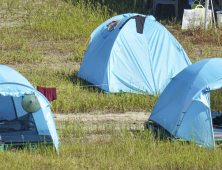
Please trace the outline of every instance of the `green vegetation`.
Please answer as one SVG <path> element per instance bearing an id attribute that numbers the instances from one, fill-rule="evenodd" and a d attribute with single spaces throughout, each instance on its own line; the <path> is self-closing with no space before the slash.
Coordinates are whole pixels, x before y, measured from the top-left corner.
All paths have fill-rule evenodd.
<path id="1" fill-rule="evenodd" d="M 58 96 L 58 100 L 51 103 L 57 112 L 83 112 L 96 111 L 114 112 L 137 111 L 151 111 L 158 97 L 139 94 L 109 94 L 98 92 L 97 88 L 87 87 L 72 87 L 75 86 L 89 85 L 89 83 L 78 78 L 77 76 L 78 70 L 82 61 L 82 51 L 86 41 L 93 30 L 104 21 L 117 13 L 109 8 L 103 3 L 92 1 L 87 1 L 87 3 L 83 1 L 72 1 L 64 2 L 60 0 L 24 1 L 16 1 L 10 0 L 4 1 L 0 1 L 1 7 L 1 11 L 0 49 L 1 58 L 0 59 L 1 64 L 6 64 L 20 72 L 23 75 L 32 83 L 34 87 L 40 86 L 53 87 L 63 87 L 57 89 Z M 125 7 L 123 10 L 128 11 Z M 131 3 L 137 3 L 133 1 Z"/>
<path id="2" fill-rule="evenodd" d="M 143 0 L 127 0 L 119 2 L 118 0 L 86 0 L 88 1 L 78 0 L 63 1 L 59 0 L 40 0 L 36 1 L 32 0 L 24 1 L 4 0 L 0 0 L 0 63 L 7 65 L 15 69 L 26 77 L 34 86 L 59 87 L 69 87 L 67 88 L 57 88 L 58 100 L 52 103 L 57 112 L 62 112 L 66 113 L 71 112 L 87 112 L 91 111 L 114 112 L 137 111 L 151 111 L 158 98 L 153 96 L 138 94 L 111 94 L 99 93 L 97 89 L 92 87 L 72 87 L 74 86 L 89 85 L 89 83 L 78 78 L 77 73 L 83 58 L 82 53 L 83 48 L 87 39 L 93 30 L 104 21 L 113 16 L 121 13 L 132 12 L 136 12 L 146 14 L 151 14 L 152 8 L 147 10 Z M 204 58 L 222 57 L 221 48 L 222 32 L 219 28 L 216 33 L 212 28 L 206 33 L 201 30 L 191 31 L 181 31 L 181 23 L 180 19 L 168 18 L 160 18 L 159 22 L 163 24 L 178 40 L 184 48 L 193 63 Z M 221 110 L 222 99 L 220 90 L 211 94 L 212 106 L 212 110 Z M 160 14 L 165 14 L 164 11 Z"/>
<path id="3" fill-rule="evenodd" d="M 220 148 L 214 150 L 200 147 L 193 144 L 188 145 L 185 143 L 178 143 L 174 144 L 168 140 L 162 141 L 154 138 L 154 136 L 148 131 L 142 131 L 138 128 L 135 130 L 130 131 L 126 129 L 130 124 L 123 124 L 119 131 L 115 129 L 116 124 L 111 124 L 109 125 L 100 123 L 92 125 L 86 125 L 78 121 L 74 122 L 64 122 L 60 125 L 62 126 L 60 138 L 61 142 L 59 156 L 56 152 L 49 149 L 39 148 L 32 150 L 13 150 L 1 153 L 0 154 L 2 163 L 0 166 L 3 169 L 220 169 L 222 165 L 221 163 L 222 153 Z"/>
<path id="4" fill-rule="evenodd" d="M 6 0 L 0 0 L 0 63 L 13 68 L 26 77 L 34 86 L 57 87 L 58 100 L 51 102 L 57 112 L 67 113 L 71 112 L 75 113 L 95 111 L 108 112 L 145 111 L 151 111 L 159 97 L 139 94 L 122 93 L 118 94 L 108 94 L 100 92 L 94 87 L 72 87 L 75 86 L 90 85 L 89 83 L 77 77 L 78 70 L 82 61 L 82 51 L 86 41 L 93 30 L 104 21 L 115 15 L 128 12 L 136 12 L 146 14 L 151 14 L 152 9 L 147 10 L 143 0 L 95 0 L 28 0 L 24 1 Z M 0 167 L 3 169 L 221 169 L 222 166 L 221 161 L 222 156 L 221 147 L 215 150 L 203 148 L 195 145 L 175 144 L 167 140 L 161 141 L 154 138 L 153 134 L 138 127 L 133 131 L 126 130 L 133 125 L 126 122 L 118 129 L 116 124 L 109 124 L 99 123 L 87 125 L 79 121 L 74 122 L 68 121 L 60 123 L 60 140 L 61 142 L 59 155 L 53 150 L 41 148 L 37 148 L 33 150 L 13 150 L 2 153 L 0 151 L 1 161 Z M 221 45 L 222 39 L 222 32 L 219 28 L 216 33 L 213 29 L 206 31 L 198 30 L 194 31 L 190 30 L 186 31 L 181 31 L 181 11 L 179 19 L 159 17 L 158 21 L 164 25 L 177 39 L 181 43 L 192 62 L 195 62 L 205 58 L 222 57 L 222 49 Z M 211 92 L 211 105 L 212 111 L 222 111 L 222 91 L 218 90 Z M 166 10 L 161 14 L 165 16 L 171 16 L 164 13 L 171 10 Z M 181 3 L 179 8 L 182 9 Z"/>

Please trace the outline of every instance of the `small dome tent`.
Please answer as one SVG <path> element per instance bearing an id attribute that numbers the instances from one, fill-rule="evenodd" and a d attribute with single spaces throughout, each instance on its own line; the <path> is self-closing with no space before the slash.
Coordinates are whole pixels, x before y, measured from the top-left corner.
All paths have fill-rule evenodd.
<path id="1" fill-rule="evenodd" d="M 162 127 L 174 137 L 177 138 L 181 138 L 188 141 L 193 141 L 198 144 L 210 148 L 215 148 L 215 140 L 218 140 L 222 138 L 222 127 L 218 128 L 213 128 L 214 124 L 212 124 L 212 117 L 210 105 L 210 91 L 218 89 L 222 87 L 222 59 L 215 58 L 213 59 L 205 59 L 197 62 L 189 66 L 183 70 L 176 76 L 172 80 L 160 96 L 150 116 L 149 121 L 153 121 Z"/>
<path id="2" fill-rule="evenodd" d="M 30 143 L 53 142 L 57 151 L 58 151 L 58 146 L 59 140 L 56 125 L 52 113 L 50 109 L 50 104 L 43 94 L 37 91 L 28 81 L 28 80 L 16 71 L 4 65 L 0 65 L 0 143 L 7 144 L 16 144 L 29 142 Z M 34 109 L 32 113 L 24 110 L 24 103 L 23 99 L 27 96 L 33 96 L 36 100 L 33 106 Z M 29 110 L 32 110 L 30 107 Z M 32 102 L 30 99 L 30 103 Z"/>
<path id="3" fill-rule="evenodd" d="M 153 94 L 161 93 L 162 91 L 174 76 L 184 68 L 191 64 L 189 59 L 179 42 L 174 38 L 166 28 L 156 21 L 153 16 L 146 16 L 138 14 L 133 14 L 129 13 L 129 14 L 118 15 L 106 21 L 96 28 L 91 35 L 91 38 L 82 63 L 78 75 L 78 77 L 82 78 L 99 87 L 103 90 L 109 92 L 118 92 L 122 91 L 127 92 L 139 92 Z"/>

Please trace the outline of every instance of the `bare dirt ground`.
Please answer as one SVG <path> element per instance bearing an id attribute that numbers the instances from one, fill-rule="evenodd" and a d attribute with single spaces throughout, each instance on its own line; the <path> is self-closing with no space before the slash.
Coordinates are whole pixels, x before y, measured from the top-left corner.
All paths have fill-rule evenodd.
<path id="1" fill-rule="evenodd" d="M 103 114 L 95 112 L 91 112 L 93 113 L 89 113 L 73 114 L 74 113 L 66 114 L 61 114 L 57 113 L 56 115 L 57 119 L 59 122 L 66 121 L 72 121 L 79 120 L 85 124 L 85 125 L 96 124 L 100 123 L 104 125 L 105 124 L 110 124 L 112 123 L 116 125 L 116 129 L 120 129 L 118 125 L 123 125 L 127 123 L 127 124 L 131 124 L 130 128 L 134 128 L 133 125 L 138 127 L 143 128 L 144 122 L 147 121 L 151 113 L 149 112 L 135 112 L 117 113 L 103 113 Z"/>

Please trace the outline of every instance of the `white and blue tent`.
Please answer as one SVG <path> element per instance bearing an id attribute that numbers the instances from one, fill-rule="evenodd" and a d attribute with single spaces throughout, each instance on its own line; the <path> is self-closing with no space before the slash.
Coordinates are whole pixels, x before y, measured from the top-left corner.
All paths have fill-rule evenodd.
<path id="1" fill-rule="evenodd" d="M 106 21 L 96 28 L 91 35 L 91 38 L 82 63 L 78 75 L 78 77 L 82 78 L 99 87 L 103 90 L 109 92 L 118 92 L 122 91 L 127 92 L 139 92 L 153 94 L 161 93 L 166 86 L 175 75 L 186 67 L 191 64 L 189 59 L 182 47 L 174 37 L 164 26 L 157 22 L 153 16 L 147 16 L 136 14 L 132 14 L 128 14 L 118 15 Z"/>
<path id="2" fill-rule="evenodd" d="M 48 142 L 53 142 L 57 151 L 58 151 L 58 147 L 59 139 L 55 122 L 52 113 L 50 109 L 50 104 L 43 94 L 38 91 L 30 84 L 28 80 L 16 71 L 4 65 L 0 65 L 0 143 L 9 144 L 27 142 L 36 142 L 36 143 L 45 141 Z M 29 113 L 23 109 L 22 104 L 22 98 L 27 95 L 34 95 L 37 97 L 40 107 L 38 111 L 31 113 Z"/>
<path id="3" fill-rule="evenodd" d="M 213 59 L 205 59 L 197 62 L 189 66 L 183 70 L 176 76 L 172 80 L 169 84 L 165 89 L 159 98 L 153 110 L 149 119 L 150 120 L 157 123 L 169 132 L 170 132 L 173 137 L 177 138 L 181 138 L 188 141 L 193 141 L 198 144 L 210 148 L 215 148 L 215 140 L 218 138 L 222 138 L 222 128 L 213 128 L 211 111 L 210 102 L 210 91 L 218 89 L 222 87 L 222 59 L 215 58 Z"/>

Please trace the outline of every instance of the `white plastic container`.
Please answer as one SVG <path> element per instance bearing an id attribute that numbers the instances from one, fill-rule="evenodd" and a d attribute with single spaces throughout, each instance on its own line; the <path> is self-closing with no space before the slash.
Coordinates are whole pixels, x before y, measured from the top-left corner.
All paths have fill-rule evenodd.
<path id="1" fill-rule="evenodd" d="M 222 11 L 216 11 L 217 17 L 217 24 L 219 28 L 222 28 Z"/>

